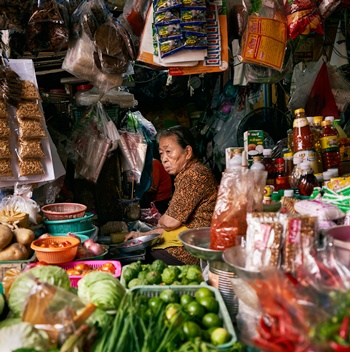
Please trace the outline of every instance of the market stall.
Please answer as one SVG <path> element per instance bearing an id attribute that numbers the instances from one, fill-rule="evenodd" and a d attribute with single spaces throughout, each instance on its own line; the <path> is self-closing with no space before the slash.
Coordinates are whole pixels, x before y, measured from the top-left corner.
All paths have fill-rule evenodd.
<path id="1" fill-rule="evenodd" d="M 61 351 L 167 351 L 349 351 L 349 184 L 350 136 L 348 104 L 350 88 L 348 61 L 348 1 L 194 1 L 116 1 L 90 0 L 80 1 L 8 1 L 0 4 L 1 55 L 0 84 L 0 351 Z M 165 159 L 166 148 L 173 139 L 185 154 L 179 171 L 166 164 L 163 172 L 170 174 L 174 203 L 169 203 L 170 213 L 161 214 L 153 202 L 145 203 L 146 196 L 155 191 L 153 158 Z M 154 250 L 164 256 L 166 236 L 172 231 L 170 251 L 181 265 L 170 264 L 151 255 Z M 190 183 L 181 179 L 181 171 L 191 165 Z M 174 193 L 182 180 L 182 193 Z M 186 141 L 182 127 L 191 134 Z"/>

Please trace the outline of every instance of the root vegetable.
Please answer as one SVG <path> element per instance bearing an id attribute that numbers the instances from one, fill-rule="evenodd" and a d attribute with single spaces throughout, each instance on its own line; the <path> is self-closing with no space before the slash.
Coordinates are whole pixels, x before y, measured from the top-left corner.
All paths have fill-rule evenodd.
<path id="1" fill-rule="evenodd" d="M 0 261 L 6 261 L 23 260 L 27 259 L 29 254 L 28 250 L 25 245 L 24 245 L 20 243 L 14 243 L 12 244 L 1 251 L 0 252 Z"/>
<path id="2" fill-rule="evenodd" d="M 104 248 L 97 243 L 90 239 L 89 239 L 84 242 L 84 246 L 91 252 L 96 256 L 103 254 L 105 252 Z"/>
<path id="3" fill-rule="evenodd" d="M 13 234 L 16 242 L 25 245 L 29 245 L 35 239 L 35 235 L 33 231 L 29 229 L 23 228 L 18 228 L 13 231 Z"/>
<path id="4" fill-rule="evenodd" d="M 6 247 L 11 243 L 13 237 L 13 233 L 9 227 L 5 225 L 1 224 L 0 225 L 0 251 L 4 249 Z"/>

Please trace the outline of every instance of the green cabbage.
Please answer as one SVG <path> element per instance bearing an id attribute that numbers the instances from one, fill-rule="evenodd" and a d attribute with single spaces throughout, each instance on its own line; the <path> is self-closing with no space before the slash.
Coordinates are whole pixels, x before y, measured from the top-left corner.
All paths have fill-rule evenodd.
<path id="1" fill-rule="evenodd" d="M 22 322 L 15 325 L 4 327 L 0 329 L 0 340 L 1 352 L 11 352 L 17 349 L 22 348 L 32 348 L 38 351 L 48 351 L 50 347 L 49 339 L 47 334 L 43 331 L 37 329 L 31 324 L 26 322 Z"/>
<path id="2" fill-rule="evenodd" d="M 95 271 L 89 273 L 80 280 L 78 282 L 78 295 L 84 304 L 93 303 L 99 308 L 103 310 L 114 310 L 118 308 L 121 301 L 125 293 L 125 288 L 121 284 L 119 280 L 109 273 Z"/>
<path id="3" fill-rule="evenodd" d="M 49 266 L 43 266 L 35 267 L 25 272 L 18 276 L 12 285 L 9 292 L 8 300 L 8 304 L 15 317 L 16 316 L 20 316 L 21 313 L 28 294 L 34 286 L 35 282 L 32 278 L 38 278 L 39 282 L 43 282 L 60 287 L 68 291 L 70 287 L 70 282 L 69 277 L 65 270 L 57 266 L 47 265 Z"/>

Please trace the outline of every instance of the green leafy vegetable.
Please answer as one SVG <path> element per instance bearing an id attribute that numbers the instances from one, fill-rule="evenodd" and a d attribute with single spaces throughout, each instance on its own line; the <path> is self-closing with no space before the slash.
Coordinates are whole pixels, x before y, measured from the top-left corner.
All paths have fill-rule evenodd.
<path id="1" fill-rule="evenodd" d="M 34 349 L 37 351 L 48 351 L 50 346 L 48 335 L 43 331 L 36 329 L 32 324 L 25 322 L 21 322 L 21 323 L 7 327 L 0 328 L 0 340 L 1 352 L 11 352 L 19 348 Z"/>
<path id="2" fill-rule="evenodd" d="M 91 272 L 82 278 L 78 283 L 78 295 L 84 304 L 93 303 L 99 308 L 103 310 L 114 310 L 118 308 L 123 297 L 125 293 L 125 288 L 121 285 L 119 280 L 109 273 L 94 271 L 96 272 Z"/>

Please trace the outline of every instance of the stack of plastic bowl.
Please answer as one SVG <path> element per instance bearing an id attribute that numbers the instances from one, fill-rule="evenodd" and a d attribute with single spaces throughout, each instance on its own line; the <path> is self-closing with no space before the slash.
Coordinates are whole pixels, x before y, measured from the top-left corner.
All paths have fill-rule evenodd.
<path id="1" fill-rule="evenodd" d="M 86 212 L 86 206 L 78 203 L 53 203 L 55 204 L 45 205 L 42 209 L 44 216 L 43 222 L 48 233 L 53 236 L 67 236 L 68 233 L 72 233 L 80 238 L 82 242 L 90 238 L 96 233 L 96 226 L 94 226 L 92 222 L 94 214 Z"/>

